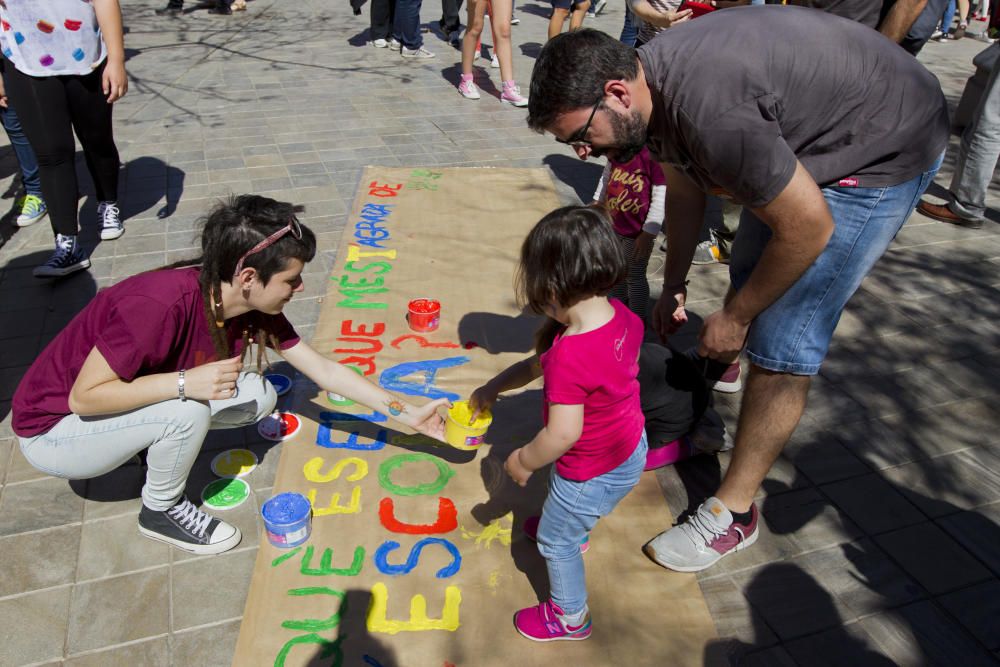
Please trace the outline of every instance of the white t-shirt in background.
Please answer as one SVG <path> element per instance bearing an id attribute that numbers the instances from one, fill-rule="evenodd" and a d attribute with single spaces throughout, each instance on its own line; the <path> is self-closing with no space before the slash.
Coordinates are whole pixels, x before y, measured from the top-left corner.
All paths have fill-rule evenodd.
<path id="1" fill-rule="evenodd" d="M 86 0 L 4 0 L 0 5 L 0 52 L 21 72 L 32 76 L 79 75 L 88 74 L 106 59 L 106 49 L 92 4 Z"/>

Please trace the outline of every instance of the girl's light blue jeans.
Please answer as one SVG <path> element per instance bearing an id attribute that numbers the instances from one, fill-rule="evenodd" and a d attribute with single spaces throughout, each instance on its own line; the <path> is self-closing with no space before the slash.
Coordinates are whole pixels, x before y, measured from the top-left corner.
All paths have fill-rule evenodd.
<path id="1" fill-rule="evenodd" d="M 537 535 L 539 551 L 546 561 L 550 584 L 551 600 L 567 614 L 577 614 L 585 608 L 587 599 L 584 565 L 580 547 L 581 541 L 594 527 L 598 519 L 610 513 L 618 503 L 638 482 L 646 461 L 647 439 L 644 431 L 634 451 L 626 461 L 607 473 L 583 482 L 569 480 L 559 475 L 553 466 L 551 474 L 549 493 L 544 505 Z"/>
<path id="2" fill-rule="evenodd" d="M 238 428 L 255 423 L 273 411 L 277 399 L 274 388 L 256 373 L 245 372 L 237 379 L 237 394 L 228 400 L 206 401 L 173 399 L 118 414 L 84 417 L 70 413 L 44 434 L 19 439 L 22 452 L 30 464 L 42 472 L 65 479 L 88 479 L 110 472 L 147 448 L 147 477 L 142 492 L 143 504 L 154 510 L 164 511 L 171 508 L 182 494 L 191 469 L 210 429 Z"/>

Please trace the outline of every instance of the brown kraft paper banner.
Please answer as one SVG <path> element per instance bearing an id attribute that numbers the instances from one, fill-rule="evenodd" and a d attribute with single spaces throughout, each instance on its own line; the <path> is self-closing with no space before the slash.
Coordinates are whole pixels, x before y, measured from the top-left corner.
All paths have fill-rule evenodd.
<path id="1" fill-rule="evenodd" d="M 526 489 L 518 487 L 503 473 L 503 462 L 511 450 L 526 443 L 541 426 L 540 382 L 500 398 L 482 448 L 466 452 L 407 432 L 362 406 L 334 403 L 316 387 L 297 386 L 292 410 L 302 417 L 302 430 L 283 444 L 273 493 L 292 491 L 309 496 L 314 510 L 311 539 L 297 549 L 278 549 L 262 536 L 233 665 L 328 665 L 399 667 L 488 667 L 494 665 L 654 666 L 703 664 L 703 649 L 716 632 L 694 576 L 668 572 L 643 557 L 639 547 L 669 524 L 672 517 L 652 473 L 594 530 L 585 560 L 594 634 L 586 641 L 535 643 L 519 636 L 511 623 L 514 612 L 549 597 L 545 562 L 519 529 L 526 518 L 539 514 L 546 491 L 547 470 L 535 473 Z M 419 405 L 435 397 L 463 398 L 502 369 L 530 354 L 538 319 L 517 309 L 511 284 L 521 242 L 536 221 L 560 204 L 544 169 L 368 168 L 363 177 L 327 289 L 313 345 L 322 353 Z M 407 302 L 423 296 L 442 303 L 438 330 L 416 334 L 407 327 Z"/>

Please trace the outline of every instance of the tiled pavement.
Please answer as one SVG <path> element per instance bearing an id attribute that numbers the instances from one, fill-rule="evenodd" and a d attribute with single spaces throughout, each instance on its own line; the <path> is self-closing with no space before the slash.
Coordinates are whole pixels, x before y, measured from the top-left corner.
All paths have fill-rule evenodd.
<path id="1" fill-rule="evenodd" d="M 11 436 L 8 403 L 18 379 L 39 350 L 103 285 L 192 254 L 194 220 L 216 196 L 250 190 L 307 204 L 307 221 L 319 234 L 321 251 L 306 277 L 307 291 L 286 309 L 306 337 L 314 328 L 322 291 L 363 164 L 550 166 L 567 201 L 589 196 L 600 167 L 579 162 L 561 147 L 525 128 L 523 112 L 498 104 L 495 73 L 481 60 L 482 101 L 463 101 L 454 91 L 456 54 L 433 32 L 426 36 L 438 59 L 416 63 L 364 45 L 365 16 L 352 17 L 347 2 L 255 0 L 245 14 L 223 19 L 196 10 L 175 21 L 154 18 L 149 1 L 125 3 L 131 92 L 116 108 L 116 131 L 124 163 L 122 197 L 128 232 L 120 241 L 97 244 L 92 190 L 85 176 L 82 223 L 93 250 L 93 271 L 53 285 L 34 281 L 29 270 L 47 255 L 51 241 L 47 222 L 12 234 L 9 215 L 3 219 L 0 278 L 0 665 L 224 665 L 231 657 L 258 539 L 253 505 L 234 512 L 247 537 L 237 551 L 196 559 L 138 537 L 134 526 L 141 472 L 127 466 L 99 480 L 69 483 L 39 474 L 24 462 Z M 765 534 L 754 548 L 725 560 L 699 578 L 721 637 L 704 651 L 709 665 L 739 659 L 758 665 L 985 664 L 1000 661 L 1000 417 L 994 373 L 1000 372 L 999 215 L 981 231 L 957 229 L 914 215 L 842 319 L 829 361 L 815 382 L 808 414 L 760 494 Z M 671 506 L 680 511 L 713 490 L 726 456 L 693 460 L 658 473 Z M 222 448 L 247 445 L 263 460 L 250 479 L 257 500 L 268 495 L 279 450 L 247 430 L 211 438 L 189 488 L 196 493 L 206 481 L 210 456 Z M 980 43 L 969 40 L 927 47 L 920 58 L 939 75 L 954 106 Z M 524 83 L 545 34 L 547 4 L 533 1 L 518 7 L 521 24 L 514 28 L 516 69 Z M 696 269 L 691 286 L 692 312 L 705 317 L 718 304 L 727 280 L 724 266 Z M 9 204 L 16 183 L 11 149 L 0 148 L 0 188 Z M 595 24 L 616 35 L 623 14 L 615 2 Z M 737 402 L 729 396 L 719 404 L 733 425 Z M 944 186 L 955 155 L 950 151 L 939 184 Z M 436 7 L 425 7 L 425 20 L 437 19 Z M 992 188 L 991 203 L 1000 205 L 1000 189 Z"/>

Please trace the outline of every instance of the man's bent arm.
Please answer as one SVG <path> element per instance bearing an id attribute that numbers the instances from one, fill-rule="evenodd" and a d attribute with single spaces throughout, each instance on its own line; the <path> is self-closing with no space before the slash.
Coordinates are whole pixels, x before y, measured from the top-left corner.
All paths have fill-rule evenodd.
<path id="1" fill-rule="evenodd" d="M 897 0 L 878 28 L 878 31 L 896 43 L 901 43 L 906 36 L 912 26 L 924 9 L 928 0 Z"/>
<path id="2" fill-rule="evenodd" d="M 725 306 L 724 310 L 738 322 L 748 324 L 760 313 L 782 296 L 803 274 L 822 252 L 834 231 L 834 221 L 820 189 L 801 163 L 797 163 L 792 179 L 776 198 L 762 207 L 753 209 L 754 214 L 772 230 L 772 236 L 746 283 Z"/>
<path id="3" fill-rule="evenodd" d="M 706 195 L 685 175 L 666 163 L 661 163 L 667 185 L 665 213 L 665 225 L 667 244 L 666 260 L 664 270 L 664 291 L 680 286 L 684 283 L 691 264 L 704 218 Z"/>

